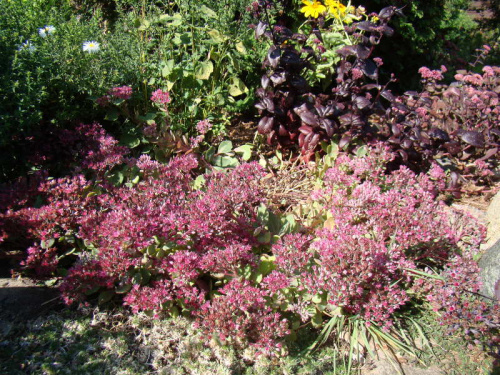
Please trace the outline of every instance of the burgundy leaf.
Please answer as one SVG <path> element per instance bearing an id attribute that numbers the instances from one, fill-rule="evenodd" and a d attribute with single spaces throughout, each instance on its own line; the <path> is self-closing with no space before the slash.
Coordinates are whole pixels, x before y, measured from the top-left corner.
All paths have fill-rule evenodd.
<path id="1" fill-rule="evenodd" d="M 274 118 L 265 116 L 259 121 L 258 128 L 258 132 L 261 134 L 266 134 L 270 133 L 274 124 Z"/>
<path id="2" fill-rule="evenodd" d="M 285 82 L 286 80 L 286 73 L 284 72 L 278 72 L 280 73 L 275 73 L 271 75 L 270 79 L 273 83 L 274 86 L 277 86 Z"/>
<path id="3" fill-rule="evenodd" d="M 281 124 L 280 123 L 279 128 L 278 134 L 281 136 L 289 136 L 289 133 L 287 129 Z"/>
<path id="4" fill-rule="evenodd" d="M 270 99 L 268 98 L 264 98 L 263 101 L 262 101 L 268 111 L 272 113 L 274 112 L 275 106 L 274 102 Z"/>
<path id="5" fill-rule="evenodd" d="M 356 48 L 356 46 L 345 46 L 342 48 L 337 50 L 336 52 L 341 55 L 345 57 L 358 54 L 357 53 Z"/>
<path id="6" fill-rule="evenodd" d="M 361 63 L 360 67 L 364 74 L 370 78 L 375 80 L 378 76 L 378 69 L 375 63 L 371 60 L 365 60 Z"/>
<path id="7" fill-rule="evenodd" d="M 363 22 L 359 22 L 354 25 L 357 29 L 370 32 L 374 31 L 377 29 L 377 25 L 374 23 L 367 21 L 361 21 Z"/>
<path id="8" fill-rule="evenodd" d="M 321 128 L 323 128 L 326 132 L 328 136 L 329 137 L 331 137 L 333 135 L 334 131 L 333 125 L 334 125 L 333 121 L 329 119 L 322 119 L 320 120 L 321 124 Z"/>
<path id="9" fill-rule="evenodd" d="M 381 92 L 381 96 L 388 100 L 390 103 L 394 102 L 396 98 L 395 97 L 389 90 L 384 90 Z"/>
<path id="10" fill-rule="evenodd" d="M 310 126 L 304 125 L 303 125 L 299 128 L 299 132 L 305 135 L 306 135 L 312 132 L 313 130 Z"/>
<path id="11" fill-rule="evenodd" d="M 393 6 L 389 6 L 382 9 L 379 13 L 378 18 L 381 18 L 379 19 L 384 20 L 392 17 L 395 13 L 396 7 Z"/>
<path id="12" fill-rule="evenodd" d="M 446 142 L 447 142 L 450 140 L 449 136 L 447 132 L 438 128 L 432 127 L 428 132 L 429 137 L 433 139 L 440 140 Z"/>
<path id="13" fill-rule="evenodd" d="M 418 92 L 414 91 L 406 91 L 404 94 L 404 95 L 409 96 L 415 97 L 419 96 Z"/>
<path id="14" fill-rule="evenodd" d="M 475 147 L 481 148 L 485 147 L 485 140 L 483 134 L 479 132 L 475 131 L 467 131 L 461 130 L 457 132 L 457 134 L 461 140 Z"/>
<path id="15" fill-rule="evenodd" d="M 454 141 L 451 141 L 446 143 L 445 142 L 444 146 L 448 152 L 449 153 L 452 155 L 455 155 L 462 151 L 462 147 L 458 142 Z"/>
<path id="16" fill-rule="evenodd" d="M 371 49 L 366 46 L 362 45 L 357 45 L 356 48 L 356 56 L 360 59 L 366 59 L 370 56 L 371 52 Z"/>
<path id="17" fill-rule="evenodd" d="M 313 113 L 308 110 L 306 111 L 302 111 L 299 113 L 297 113 L 301 119 L 303 123 L 304 123 L 313 127 L 318 126 L 318 121 L 316 117 Z"/>
<path id="18" fill-rule="evenodd" d="M 371 102 L 365 97 L 361 96 L 357 96 L 353 101 L 357 108 L 362 109 L 363 109 L 371 105 Z"/>
<path id="19" fill-rule="evenodd" d="M 383 25 L 382 27 L 382 31 L 385 36 L 389 37 L 393 36 L 394 32 L 394 29 L 386 25 Z"/>
<path id="20" fill-rule="evenodd" d="M 299 67 L 303 66 L 303 59 L 301 59 L 299 55 L 296 51 L 290 50 L 286 50 L 281 57 L 281 63 L 284 65 L 294 67 Z"/>
<path id="21" fill-rule="evenodd" d="M 342 126 L 351 125 L 358 126 L 363 125 L 364 122 L 360 116 L 351 113 L 347 113 L 347 114 L 341 116 L 340 115 L 339 120 Z"/>
<path id="22" fill-rule="evenodd" d="M 264 110 L 266 109 L 266 105 L 262 102 L 257 102 L 259 103 L 255 104 L 255 107 L 260 110 Z"/>
<path id="23" fill-rule="evenodd" d="M 352 137 L 350 136 L 343 136 L 339 142 L 339 147 L 340 149 L 344 149 L 349 143 L 352 139 Z"/>
<path id="24" fill-rule="evenodd" d="M 281 53 L 281 49 L 274 46 L 272 46 L 269 51 L 267 57 L 270 64 L 273 68 L 276 68 L 278 65 L 280 61 Z"/>
<path id="25" fill-rule="evenodd" d="M 498 154 L 499 148 L 497 147 L 490 149 L 486 152 L 484 156 L 479 159 L 483 161 L 489 159 L 489 158 Z"/>
<path id="26" fill-rule="evenodd" d="M 255 35 L 256 39 L 258 39 L 263 35 L 266 30 L 267 26 L 268 26 L 267 23 L 260 21 L 256 27 L 255 30 Z"/>
<path id="27" fill-rule="evenodd" d="M 261 79 L 261 85 L 263 89 L 267 89 L 268 85 L 269 85 L 270 79 L 267 75 L 263 75 Z"/>

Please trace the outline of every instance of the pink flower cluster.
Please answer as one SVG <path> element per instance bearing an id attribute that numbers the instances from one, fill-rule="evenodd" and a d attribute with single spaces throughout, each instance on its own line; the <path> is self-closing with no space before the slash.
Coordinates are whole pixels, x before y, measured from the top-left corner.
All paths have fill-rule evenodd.
<path id="1" fill-rule="evenodd" d="M 209 335 L 214 336 L 223 343 L 230 343 L 239 348 L 243 348 L 249 344 L 260 348 L 264 354 L 270 354 L 281 346 L 275 342 L 289 334 L 288 324 L 287 320 L 271 310 L 266 300 L 267 292 L 251 285 L 249 281 L 233 279 L 219 291 L 220 295 L 202 306 L 200 310 L 196 313 L 199 326 Z"/>
<path id="2" fill-rule="evenodd" d="M 164 91 L 160 89 L 158 89 L 152 93 L 151 100 L 152 102 L 165 106 L 171 101 L 170 95 L 168 91 Z"/>
<path id="3" fill-rule="evenodd" d="M 446 67 L 442 65 L 440 69 L 441 70 L 432 70 L 426 67 L 421 67 L 418 72 L 422 77 L 424 80 L 428 80 L 439 81 L 443 79 L 443 73 L 446 73 L 447 71 Z"/>
<path id="4" fill-rule="evenodd" d="M 122 86 L 120 87 L 115 87 L 111 89 L 108 93 L 110 96 L 125 100 L 127 100 L 131 98 L 132 94 L 132 87 L 128 86 Z"/>
<path id="5" fill-rule="evenodd" d="M 127 100 L 131 98 L 132 96 L 133 91 L 132 87 L 128 86 L 122 86 L 118 87 L 115 87 L 109 90 L 107 95 L 100 97 L 96 100 L 96 103 L 100 106 L 104 107 L 108 106 L 111 102 L 112 98 L 122 99 L 123 100 Z"/>
<path id="6" fill-rule="evenodd" d="M 325 177 L 325 187 L 314 194 L 313 199 L 325 207 L 334 226 L 316 230 L 316 239 L 312 242 L 310 236 L 295 234 L 286 236 L 272 248 L 276 258 L 277 272 L 281 272 L 310 294 L 326 295 L 329 305 L 340 307 L 346 313 L 360 316 L 369 324 L 376 324 L 386 329 L 390 328 L 394 320 L 394 313 L 411 299 L 408 289 L 423 291 L 424 286 L 416 282 L 415 273 L 429 265 L 435 266 L 437 260 L 443 266 L 465 249 L 470 253 L 479 248 L 483 231 L 471 231 L 471 225 L 463 225 L 456 221 L 454 227 L 450 224 L 447 213 L 434 198 L 433 189 L 436 184 L 443 183 L 444 173 L 436 164 L 431 171 L 431 177 L 415 174 L 405 167 L 388 175 L 382 168 L 377 167 L 381 159 L 391 159 L 383 147 L 366 157 L 360 158 L 339 157 L 335 166 L 328 171 Z M 461 242 L 465 237 L 469 242 L 466 246 Z"/>

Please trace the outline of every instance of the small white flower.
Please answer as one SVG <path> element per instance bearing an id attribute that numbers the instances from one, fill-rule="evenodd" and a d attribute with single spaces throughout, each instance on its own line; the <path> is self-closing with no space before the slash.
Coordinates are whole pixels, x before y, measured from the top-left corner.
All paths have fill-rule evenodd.
<path id="1" fill-rule="evenodd" d="M 83 43 L 83 51 L 86 52 L 91 53 L 98 52 L 100 49 L 100 45 L 98 42 L 92 41 L 87 41 Z"/>
<path id="2" fill-rule="evenodd" d="M 46 25 L 45 27 L 38 29 L 38 32 L 40 36 L 44 38 L 48 35 L 50 35 L 54 33 L 56 29 L 55 28 L 54 26 L 50 25 Z"/>
<path id="3" fill-rule="evenodd" d="M 27 51 L 31 53 L 35 51 L 36 51 L 36 46 L 33 44 L 29 41 L 29 40 L 21 44 L 21 46 L 17 49 L 20 51 Z"/>

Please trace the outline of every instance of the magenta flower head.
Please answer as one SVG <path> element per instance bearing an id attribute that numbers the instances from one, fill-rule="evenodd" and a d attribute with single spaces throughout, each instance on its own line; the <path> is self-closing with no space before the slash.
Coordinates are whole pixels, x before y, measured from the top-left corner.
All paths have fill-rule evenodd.
<path id="1" fill-rule="evenodd" d="M 152 93 L 151 100 L 152 101 L 158 104 L 166 105 L 167 104 L 171 101 L 170 95 L 169 95 L 168 91 L 164 91 L 160 89 L 158 89 Z"/>
<path id="2" fill-rule="evenodd" d="M 120 99 L 124 99 L 125 100 L 129 99 L 132 95 L 132 88 L 129 86 L 123 86 L 119 87 L 116 87 L 112 88 L 109 92 L 110 95 Z"/>

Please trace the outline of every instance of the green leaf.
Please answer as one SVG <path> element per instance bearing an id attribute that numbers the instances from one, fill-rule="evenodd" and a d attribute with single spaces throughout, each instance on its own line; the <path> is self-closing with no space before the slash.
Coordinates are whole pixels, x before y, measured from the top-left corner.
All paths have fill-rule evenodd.
<path id="1" fill-rule="evenodd" d="M 114 292 L 109 290 L 105 291 L 103 291 L 99 293 L 98 299 L 98 303 L 101 304 L 108 302 L 113 298 L 114 294 Z"/>
<path id="2" fill-rule="evenodd" d="M 199 9 L 200 10 L 200 14 L 203 18 L 205 16 L 211 18 L 217 18 L 217 14 L 211 9 L 205 5 L 201 5 Z"/>
<path id="3" fill-rule="evenodd" d="M 199 190 L 205 186 L 205 183 L 206 181 L 203 175 L 199 175 L 193 182 L 192 186 L 194 190 Z"/>
<path id="4" fill-rule="evenodd" d="M 281 221 L 279 217 L 273 213 L 271 212 L 269 212 L 269 216 L 268 225 L 269 230 L 274 234 L 278 234 L 280 232 L 281 228 Z"/>
<path id="5" fill-rule="evenodd" d="M 247 161 L 251 158 L 253 146 L 254 145 L 246 144 L 234 149 L 234 150 L 236 153 L 242 155 L 242 159 L 245 161 Z"/>
<path id="6" fill-rule="evenodd" d="M 238 52 L 244 55 L 246 55 L 247 51 L 243 43 L 240 41 L 235 44 L 235 47 Z"/>
<path id="7" fill-rule="evenodd" d="M 138 28 L 139 31 L 144 31 L 149 28 L 151 23 L 147 20 L 145 19 L 144 18 L 141 22 L 139 27 Z"/>
<path id="8" fill-rule="evenodd" d="M 217 154 L 224 154 L 229 153 L 232 149 L 233 146 L 231 141 L 227 140 L 221 142 L 218 148 Z"/>
<path id="9" fill-rule="evenodd" d="M 214 69 L 213 63 L 209 60 L 209 61 L 200 62 L 196 69 L 195 76 L 197 78 L 203 80 L 208 80 L 210 76 Z"/>
<path id="10" fill-rule="evenodd" d="M 172 72 L 174 68 L 175 61 L 172 59 L 165 61 L 165 64 L 162 69 L 161 73 L 164 78 L 168 77 Z"/>
<path id="11" fill-rule="evenodd" d="M 115 109 L 111 109 L 108 111 L 107 112 L 105 116 L 105 119 L 109 121 L 116 121 L 119 117 L 119 112 Z"/>
<path id="12" fill-rule="evenodd" d="M 55 240 L 56 239 L 52 238 L 46 241 L 45 240 L 41 241 L 41 247 L 44 249 L 48 249 L 54 246 Z"/>
<path id="13" fill-rule="evenodd" d="M 239 163 L 237 159 L 233 157 L 217 155 L 214 159 L 214 166 L 222 168 L 233 168 L 239 165 Z"/>
<path id="14" fill-rule="evenodd" d="M 269 211 L 265 205 L 261 203 L 257 209 L 257 218 L 260 223 L 264 225 L 267 225 L 269 220 Z"/>
<path id="15" fill-rule="evenodd" d="M 123 294 L 129 292 L 131 290 L 132 286 L 131 284 L 123 284 L 123 285 L 116 288 L 115 291 L 118 294 Z"/>
<path id="16" fill-rule="evenodd" d="M 234 97 L 244 94 L 248 93 L 248 89 L 241 79 L 237 77 L 233 77 L 228 87 L 229 94 Z"/>
<path id="17" fill-rule="evenodd" d="M 171 16 L 166 17 L 160 16 L 160 20 L 163 22 L 167 21 L 166 22 L 166 26 L 169 27 L 174 27 L 181 26 L 183 21 L 182 19 L 182 15 L 180 13 L 176 13 Z"/>
<path id="18" fill-rule="evenodd" d="M 130 148 L 134 148 L 140 145 L 141 141 L 140 137 L 137 136 L 132 134 L 125 134 L 121 136 L 120 143 Z"/>
<path id="19" fill-rule="evenodd" d="M 116 172 L 112 174 L 108 177 L 108 181 L 114 185 L 114 186 L 118 186 L 122 184 L 124 180 L 124 176 L 123 172 L 119 171 L 116 171 Z"/>
<path id="20" fill-rule="evenodd" d="M 367 147 L 366 146 L 362 146 L 357 149 L 356 154 L 357 157 L 363 157 L 367 155 L 368 151 Z"/>
<path id="21" fill-rule="evenodd" d="M 216 44 L 221 43 L 223 42 L 225 38 L 218 30 L 213 29 L 207 32 L 207 33 Z"/>

